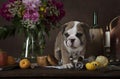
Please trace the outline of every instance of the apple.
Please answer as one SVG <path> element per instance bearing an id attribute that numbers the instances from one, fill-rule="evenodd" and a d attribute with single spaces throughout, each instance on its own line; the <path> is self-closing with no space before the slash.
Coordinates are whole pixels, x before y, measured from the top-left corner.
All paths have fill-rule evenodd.
<path id="1" fill-rule="evenodd" d="M 7 65 L 7 61 L 8 57 L 7 53 L 4 51 L 0 50 L 0 66 L 4 66 Z"/>

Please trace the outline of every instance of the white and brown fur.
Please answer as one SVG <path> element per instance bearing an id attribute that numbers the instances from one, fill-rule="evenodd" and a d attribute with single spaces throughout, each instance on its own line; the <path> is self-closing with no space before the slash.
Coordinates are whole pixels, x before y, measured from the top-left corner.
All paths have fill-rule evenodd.
<path id="1" fill-rule="evenodd" d="M 85 53 L 86 49 L 86 45 L 87 41 L 89 38 L 89 26 L 86 24 L 82 22 L 76 21 L 71 21 L 67 23 L 66 23 L 62 26 L 63 28 L 58 34 L 57 39 L 56 37 L 55 47 L 54 54 L 56 59 L 61 62 L 62 65 L 66 68 L 71 68 L 73 67 L 72 63 L 70 59 L 72 57 L 73 60 L 77 60 L 80 57 L 84 58 Z"/>

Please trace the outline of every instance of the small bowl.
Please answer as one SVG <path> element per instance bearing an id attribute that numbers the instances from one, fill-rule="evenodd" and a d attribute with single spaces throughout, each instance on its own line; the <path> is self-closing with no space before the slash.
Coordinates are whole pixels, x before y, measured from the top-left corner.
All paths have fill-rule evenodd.
<path id="1" fill-rule="evenodd" d="M 38 56 L 37 58 L 37 62 L 39 66 L 47 66 L 48 65 L 47 56 Z"/>

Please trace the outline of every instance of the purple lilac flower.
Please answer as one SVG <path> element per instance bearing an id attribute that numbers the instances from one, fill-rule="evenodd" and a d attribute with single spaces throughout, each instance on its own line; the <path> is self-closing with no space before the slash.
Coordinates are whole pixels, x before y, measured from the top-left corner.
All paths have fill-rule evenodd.
<path id="1" fill-rule="evenodd" d="M 17 0 L 15 0 L 11 0 L 7 1 L 10 2 L 15 3 L 13 2 Z"/>
<path id="2" fill-rule="evenodd" d="M 22 1 L 26 8 L 32 10 L 36 9 L 40 6 L 41 0 L 22 0 Z"/>
<path id="3" fill-rule="evenodd" d="M 62 9 L 60 9 L 58 17 L 58 21 L 60 21 L 65 15 L 65 11 Z"/>
<path id="4" fill-rule="evenodd" d="M 9 20 L 13 18 L 12 14 L 9 12 L 9 10 L 8 3 L 9 5 L 8 1 L 6 4 L 5 2 L 0 10 L 0 15 L 2 16 L 7 20 Z"/>
<path id="5" fill-rule="evenodd" d="M 24 20 L 30 20 L 34 22 L 37 22 L 39 20 L 39 16 L 40 16 L 38 12 L 35 10 L 26 10 L 23 17 Z"/>
<path id="6" fill-rule="evenodd" d="M 53 12 L 52 13 L 52 15 L 47 16 L 48 20 L 49 18 L 51 22 L 55 24 L 56 23 L 60 21 L 65 15 L 65 12 L 63 8 L 63 3 L 59 1 L 55 0 L 49 0 L 48 3 L 53 6 L 56 7 L 55 10 L 56 11 L 57 11 L 58 14 L 56 16 L 56 12 Z M 50 10 L 48 9 L 48 12 L 52 10 Z M 51 7 L 51 6 L 50 5 L 50 7 Z"/>
<path id="7" fill-rule="evenodd" d="M 53 2 L 51 3 L 57 7 L 57 9 L 62 9 L 63 7 L 63 3 L 59 1 L 54 0 L 50 1 Z"/>
<path id="8" fill-rule="evenodd" d="M 65 11 L 63 9 L 63 3 L 59 1 L 53 0 L 52 0 L 52 4 L 55 5 L 59 12 L 59 16 L 58 17 L 59 19 L 65 16 Z"/>

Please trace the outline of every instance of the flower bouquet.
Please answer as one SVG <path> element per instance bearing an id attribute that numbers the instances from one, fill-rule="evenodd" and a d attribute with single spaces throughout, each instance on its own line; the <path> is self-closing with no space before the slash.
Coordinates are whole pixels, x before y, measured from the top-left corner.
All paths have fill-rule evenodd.
<path id="1" fill-rule="evenodd" d="M 4 3 L 0 10 L 0 15 L 8 21 L 12 23 L 11 25 L 7 25 L 0 27 L 0 38 L 3 39 L 4 39 L 9 36 L 15 35 L 17 33 L 24 33 L 26 40 L 24 46 L 23 46 L 25 51 L 23 52 L 25 53 L 24 56 L 27 57 L 28 57 L 28 54 L 32 52 L 34 55 L 35 53 L 33 52 L 42 53 L 45 46 L 45 34 L 49 35 L 49 31 L 52 29 L 59 27 L 60 21 L 63 17 L 64 17 L 65 13 L 62 2 L 58 0 L 8 0 L 8 1 Z"/>

